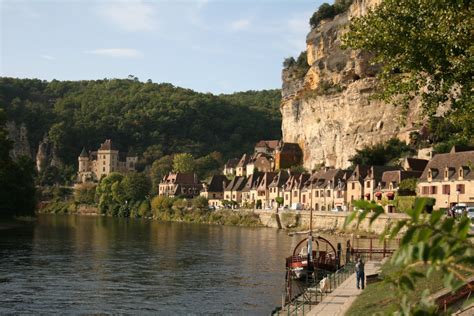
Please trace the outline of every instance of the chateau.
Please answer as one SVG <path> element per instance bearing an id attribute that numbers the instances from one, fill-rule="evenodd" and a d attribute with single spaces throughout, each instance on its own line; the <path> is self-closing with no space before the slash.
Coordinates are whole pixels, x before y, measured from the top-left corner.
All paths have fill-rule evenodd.
<path id="1" fill-rule="evenodd" d="M 79 168 L 77 176 L 77 182 L 80 183 L 95 181 L 99 181 L 103 177 L 108 175 L 113 172 L 125 173 L 131 171 L 135 171 L 135 166 L 138 160 L 138 156 L 133 154 L 120 153 L 114 146 L 111 140 L 107 139 L 100 147 L 97 151 L 90 151 L 87 153 L 84 147 L 78 159 L 79 163 Z"/>

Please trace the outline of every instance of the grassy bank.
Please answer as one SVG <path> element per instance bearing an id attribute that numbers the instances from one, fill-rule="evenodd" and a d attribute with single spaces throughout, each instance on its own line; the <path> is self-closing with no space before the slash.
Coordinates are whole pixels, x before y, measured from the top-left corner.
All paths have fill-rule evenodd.
<path id="1" fill-rule="evenodd" d="M 401 310 L 401 306 L 402 302 L 400 296 L 397 295 L 397 289 L 391 284 L 382 281 L 377 283 L 369 284 L 363 292 L 359 295 L 345 315 L 350 316 L 383 315 L 390 315 Z M 410 292 L 410 298 L 414 300 L 421 300 L 422 294 L 425 289 L 427 289 L 432 293 L 442 290 L 444 286 L 441 272 L 436 272 L 429 278 L 423 278 L 417 279 L 414 290 Z M 393 266 L 388 262 L 382 266 L 382 277 L 386 277 L 391 275 L 397 271 L 397 267 Z M 469 303 L 470 302 L 461 301 L 456 305 L 458 308 Z M 452 310 L 445 314 L 448 315 L 452 313 L 455 307 L 453 306 Z M 444 315 L 441 311 L 439 315 Z"/>
<path id="2" fill-rule="evenodd" d="M 254 227 L 259 227 L 263 226 L 258 215 L 252 212 L 242 212 L 224 209 L 222 210 L 210 210 L 206 207 L 198 208 L 189 203 L 183 202 L 183 200 L 177 200 L 169 205 L 165 205 L 158 207 L 143 207 L 142 203 L 135 204 L 131 204 L 129 209 L 122 214 L 129 214 L 126 216 L 114 215 L 106 213 L 102 213 L 103 215 L 119 217 L 141 218 L 145 218 L 168 222 L 181 222 L 224 225 Z M 37 212 L 45 214 L 82 214 L 78 211 L 80 204 L 70 200 L 68 201 L 58 201 L 50 202 Z M 96 207 L 98 212 L 100 212 L 98 205 L 90 205 L 90 207 Z"/>

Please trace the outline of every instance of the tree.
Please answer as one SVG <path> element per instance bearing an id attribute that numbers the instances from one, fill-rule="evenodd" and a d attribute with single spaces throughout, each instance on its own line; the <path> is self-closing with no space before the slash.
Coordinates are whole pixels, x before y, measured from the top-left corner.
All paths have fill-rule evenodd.
<path id="1" fill-rule="evenodd" d="M 414 178 L 410 178 L 400 181 L 398 191 L 398 195 L 405 196 L 416 195 L 416 191 L 417 187 L 418 179 Z"/>
<path id="2" fill-rule="evenodd" d="M 193 198 L 192 203 L 192 207 L 197 210 L 203 211 L 208 209 L 209 203 L 208 205 L 208 200 L 204 197 L 200 196 L 196 196 L 198 197 Z"/>
<path id="3" fill-rule="evenodd" d="M 0 108 L 0 216 L 29 215 L 33 215 L 35 208 L 35 193 L 34 176 L 35 174 L 33 161 L 25 157 L 20 157 L 17 162 L 12 160 L 9 153 L 12 148 L 12 143 L 8 138 L 8 133 L 4 127 L 6 121 L 4 111 Z"/>
<path id="4" fill-rule="evenodd" d="M 284 201 L 283 197 L 277 197 L 276 196 L 275 201 L 278 205 L 279 206 L 283 205 Z"/>
<path id="5" fill-rule="evenodd" d="M 121 188 L 121 191 L 123 195 L 123 199 L 129 201 L 138 201 L 145 200 L 149 192 L 151 187 L 149 179 L 142 173 L 131 173 L 126 175 L 123 179 L 120 184 Z"/>
<path id="6" fill-rule="evenodd" d="M 187 153 L 182 153 L 180 154 L 176 154 L 173 159 L 173 171 L 175 172 L 186 173 L 193 172 L 195 167 L 194 158 L 191 154 Z"/>
<path id="7" fill-rule="evenodd" d="M 473 74 L 472 51 L 472 26 L 473 6 L 470 0 L 442 0 L 438 1 L 422 0 L 385 0 L 374 10 L 363 16 L 352 21 L 347 34 L 343 39 L 344 45 L 351 48 L 367 50 L 374 54 L 372 63 L 381 65 L 381 70 L 378 76 L 379 80 L 377 98 L 407 107 L 412 99 L 420 98 L 426 115 L 431 118 L 435 116 L 439 107 L 447 104 L 451 107 L 444 116 L 460 129 L 450 138 L 472 141 L 474 136 L 474 110 L 472 78 Z"/>
<path id="8" fill-rule="evenodd" d="M 415 149 L 396 138 L 392 138 L 385 143 L 381 143 L 366 147 L 360 150 L 356 150 L 356 154 L 351 158 L 349 160 L 352 164 L 354 166 L 358 164 L 370 166 L 371 165 L 383 165 L 394 164 L 399 158 L 407 156 L 415 153 Z"/>
<path id="9" fill-rule="evenodd" d="M 78 185 L 75 187 L 74 194 L 74 199 L 76 203 L 91 204 L 95 204 L 96 186 L 95 184 L 87 183 L 83 183 L 85 184 Z"/>
<path id="10" fill-rule="evenodd" d="M 173 157 L 168 155 L 154 161 L 150 169 L 150 176 L 152 183 L 152 192 L 156 194 L 157 193 L 158 193 L 159 184 L 165 175 L 172 171 L 173 167 Z"/>

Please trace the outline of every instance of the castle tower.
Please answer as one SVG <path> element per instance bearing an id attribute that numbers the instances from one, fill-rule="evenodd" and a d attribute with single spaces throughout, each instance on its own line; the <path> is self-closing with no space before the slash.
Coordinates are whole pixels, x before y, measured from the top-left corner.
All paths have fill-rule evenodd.
<path id="1" fill-rule="evenodd" d="M 90 171 L 90 165 L 89 156 L 86 151 L 85 148 L 83 148 L 78 158 L 79 165 L 78 174 L 78 181 L 81 182 L 85 182 L 85 179 L 86 173 Z"/>
<path id="2" fill-rule="evenodd" d="M 107 139 L 100 147 L 97 153 L 97 179 L 99 179 L 103 176 L 106 176 L 112 172 L 116 172 L 119 171 L 119 152 L 115 148 L 111 140 Z"/>

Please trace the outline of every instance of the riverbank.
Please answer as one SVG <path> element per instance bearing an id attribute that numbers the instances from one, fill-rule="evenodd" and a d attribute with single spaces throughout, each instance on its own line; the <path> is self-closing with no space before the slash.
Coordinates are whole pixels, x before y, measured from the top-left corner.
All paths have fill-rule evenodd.
<path id="1" fill-rule="evenodd" d="M 299 211 L 287 210 L 282 211 L 251 209 L 228 209 L 210 210 L 207 206 L 197 207 L 180 199 L 179 203 L 165 204 L 146 206 L 142 204 L 130 209 L 127 217 L 136 218 L 144 218 L 168 222 L 181 222 L 237 226 L 264 227 L 283 229 L 291 231 L 309 230 L 311 216 L 310 211 L 304 210 Z M 345 227 L 345 220 L 348 212 L 332 212 L 314 211 L 312 215 L 312 224 L 313 230 L 326 233 L 337 234 L 353 234 L 359 236 L 379 236 L 390 225 L 400 220 L 406 219 L 408 215 L 401 213 L 393 213 L 380 215 L 370 226 L 369 218 L 365 220 L 357 227 L 355 222 Z M 102 214 L 97 205 L 79 204 L 72 201 L 58 201 L 45 204 L 40 208 L 39 213 L 56 214 L 97 215 L 105 215 L 114 216 L 109 213 Z"/>

